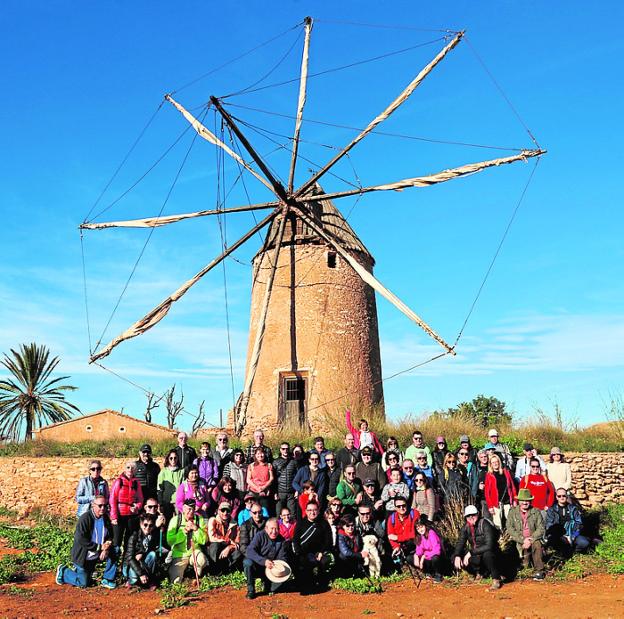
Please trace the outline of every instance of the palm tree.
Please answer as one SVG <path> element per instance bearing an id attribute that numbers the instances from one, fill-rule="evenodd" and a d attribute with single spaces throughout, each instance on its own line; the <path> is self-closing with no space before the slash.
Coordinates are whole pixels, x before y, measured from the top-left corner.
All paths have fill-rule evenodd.
<path id="1" fill-rule="evenodd" d="M 69 377 L 49 378 L 61 360 L 57 356 L 49 360 L 49 348 L 32 343 L 29 345 L 21 345 L 19 353 L 12 349 L 10 357 L 7 353 L 0 362 L 12 375 L 13 379 L 4 380 L 0 378 L 0 435 L 15 440 L 19 439 L 24 423 L 26 439 L 31 439 L 33 430 L 46 422 L 55 423 L 70 419 L 74 412 L 80 412 L 76 406 L 66 401 L 63 392 L 77 390 L 74 386 L 59 383 Z"/>

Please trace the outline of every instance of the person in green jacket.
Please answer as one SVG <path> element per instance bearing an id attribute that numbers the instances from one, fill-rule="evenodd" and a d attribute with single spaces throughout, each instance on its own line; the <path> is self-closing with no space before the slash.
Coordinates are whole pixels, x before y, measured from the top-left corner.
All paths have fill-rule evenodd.
<path id="1" fill-rule="evenodd" d="M 518 506 L 512 508 L 509 512 L 506 529 L 512 540 L 516 542 L 517 548 L 525 568 L 529 566 L 529 562 L 531 559 L 535 570 L 534 580 L 543 580 L 545 576 L 544 572 L 543 551 L 543 539 L 545 535 L 544 517 L 540 511 L 532 506 L 533 497 L 529 489 L 520 489 L 517 496 Z"/>
<path id="2" fill-rule="evenodd" d="M 157 497 L 163 513 L 169 521 L 172 517 L 175 509 L 176 492 L 178 487 L 183 482 L 184 469 L 179 466 L 178 456 L 176 450 L 172 449 L 168 453 L 165 459 L 164 465 L 159 474 L 157 480 Z"/>
<path id="3" fill-rule="evenodd" d="M 205 523 L 195 513 L 195 499 L 188 499 L 184 502 L 182 513 L 170 521 L 167 533 L 167 542 L 171 549 L 172 560 L 169 569 L 169 580 L 173 583 L 178 583 L 182 581 L 185 572 L 190 563 L 195 565 L 197 576 L 201 575 L 207 564 L 206 555 L 200 550 L 207 540 Z"/>
<path id="4" fill-rule="evenodd" d="M 339 498 L 343 505 L 352 507 L 360 504 L 363 496 L 363 489 L 359 481 L 356 477 L 355 465 L 347 465 L 344 470 L 343 478 L 338 484 L 336 490 L 336 497 Z"/>

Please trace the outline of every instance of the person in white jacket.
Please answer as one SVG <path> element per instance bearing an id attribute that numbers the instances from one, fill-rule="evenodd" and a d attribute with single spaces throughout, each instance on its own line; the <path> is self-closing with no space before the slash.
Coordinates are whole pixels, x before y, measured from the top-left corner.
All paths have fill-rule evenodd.
<path id="1" fill-rule="evenodd" d="M 559 447 L 553 447 L 550 451 L 550 460 L 546 467 L 549 480 L 552 482 L 555 488 L 564 488 L 569 494 L 572 484 L 572 478 L 570 464 L 565 462 L 564 455 Z"/>

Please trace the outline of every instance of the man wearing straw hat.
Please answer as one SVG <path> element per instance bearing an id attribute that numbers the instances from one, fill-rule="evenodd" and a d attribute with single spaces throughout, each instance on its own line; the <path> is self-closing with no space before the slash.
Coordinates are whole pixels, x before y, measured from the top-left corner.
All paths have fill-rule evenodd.
<path id="1" fill-rule="evenodd" d="M 247 548 L 245 558 L 242 563 L 247 583 L 247 599 L 254 599 L 256 595 L 255 588 L 255 579 L 258 577 L 262 579 L 264 586 L 264 593 L 275 593 L 283 583 L 288 580 L 292 572 L 287 562 L 287 544 L 279 533 L 279 526 L 277 518 L 270 518 L 263 529 L 256 534 Z"/>
<path id="2" fill-rule="evenodd" d="M 529 489 L 521 488 L 517 494 L 518 505 L 510 510 L 507 521 L 507 530 L 512 540 L 516 542 L 517 548 L 525 568 L 529 567 L 531 560 L 535 569 L 534 580 L 544 580 L 545 576 L 544 572 L 543 551 L 542 540 L 545 534 L 544 519 L 540 511 L 532 506 L 533 497 Z"/>

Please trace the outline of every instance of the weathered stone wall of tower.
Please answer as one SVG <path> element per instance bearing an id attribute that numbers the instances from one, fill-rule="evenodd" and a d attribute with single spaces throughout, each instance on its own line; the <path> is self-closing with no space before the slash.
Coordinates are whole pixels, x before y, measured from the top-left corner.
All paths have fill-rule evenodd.
<path id="1" fill-rule="evenodd" d="M 336 268 L 328 267 L 328 247 L 316 244 L 295 244 L 282 247 L 268 313 L 265 335 L 248 407 L 245 434 L 250 434 L 256 427 L 275 428 L 280 424 L 279 412 L 280 373 L 295 370 L 307 373 L 307 417 L 309 429 L 314 433 L 328 430 L 337 414 L 343 413 L 346 406 L 365 407 L 382 403 L 381 367 L 375 294 L 340 256 L 336 256 Z M 254 280 L 251 305 L 248 364 L 273 256 L 272 250 L 257 255 L 254 263 Z M 355 256 L 368 270 L 372 270 L 371 258 L 358 252 Z"/>

